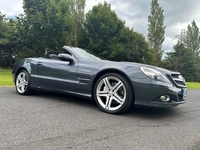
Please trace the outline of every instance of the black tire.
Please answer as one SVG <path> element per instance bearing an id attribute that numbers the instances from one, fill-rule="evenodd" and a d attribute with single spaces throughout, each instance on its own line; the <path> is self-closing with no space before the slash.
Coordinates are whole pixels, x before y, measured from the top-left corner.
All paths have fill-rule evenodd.
<path id="1" fill-rule="evenodd" d="M 109 73 L 102 76 L 98 79 L 94 89 L 94 97 L 96 102 L 100 109 L 101 109 L 105 112 L 112 114 L 117 114 L 122 113 L 128 110 L 133 104 L 133 92 L 130 84 L 125 77 L 120 74 L 114 73 Z"/>
<path id="2" fill-rule="evenodd" d="M 32 93 L 32 89 L 30 87 L 30 76 L 28 72 L 24 70 L 21 70 L 17 75 L 16 77 L 15 84 L 16 91 L 21 95 L 27 95 Z"/>

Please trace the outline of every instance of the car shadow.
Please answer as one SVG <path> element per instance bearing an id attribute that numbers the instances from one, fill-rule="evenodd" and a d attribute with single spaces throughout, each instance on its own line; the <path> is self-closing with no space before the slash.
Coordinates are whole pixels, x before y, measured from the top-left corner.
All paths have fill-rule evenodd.
<path id="1" fill-rule="evenodd" d="M 180 116 L 179 108 L 178 107 L 172 108 L 162 108 L 144 107 L 135 107 L 137 108 L 132 108 L 126 112 L 122 114 L 119 116 L 130 117 L 140 118 L 153 120 L 156 119 L 161 119 L 161 120 L 167 117 L 175 117 Z M 57 103 L 61 102 L 67 104 L 65 105 L 69 105 L 71 104 L 85 107 L 89 107 L 91 109 L 95 109 L 95 111 L 100 111 L 98 112 L 105 113 L 99 109 L 94 100 L 87 99 L 82 97 L 73 96 L 73 95 L 64 94 L 49 92 L 37 92 L 33 95 L 37 97 L 42 97 L 49 101 L 53 101 Z"/>
<path id="2" fill-rule="evenodd" d="M 67 94 L 63 94 L 51 92 L 37 91 L 38 92 L 34 93 L 34 96 L 41 97 L 45 98 L 51 101 L 61 102 L 68 103 L 69 103 L 69 102 L 74 104 L 77 105 L 96 106 L 95 101 L 89 99 L 83 98 L 85 97 L 80 97 Z"/>
<path id="3" fill-rule="evenodd" d="M 137 107 L 133 109 L 128 111 L 126 114 L 126 115 L 130 116 L 128 115 L 132 116 L 131 115 L 143 117 L 150 119 L 151 118 L 162 118 L 166 116 L 166 117 L 173 116 L 174 116 L 175 112 L 176 114 L 178 110 L 175 108 L 162 108 L 146 107 L 138 107 L 137 109 Z"/>

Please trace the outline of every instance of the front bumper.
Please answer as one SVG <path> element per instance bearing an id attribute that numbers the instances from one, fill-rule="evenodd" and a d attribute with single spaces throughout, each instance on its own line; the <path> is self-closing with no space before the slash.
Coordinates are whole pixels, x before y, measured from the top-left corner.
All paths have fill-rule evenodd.
<path id="1" fill-rule="evenodd" d="M 187 94 L 187 88 L 184 88 L 176 87 L 172 84 L 161 82 L 149 80 L 146 80 L 144 83 L 144 80 L 138 81 L 140 80 L 138 80 L 133 83 L 134 88 L 135 100 L 135 104 L 138 105 L 142 106 L 159 107 L 165 108 L 168 107 L 174 107 L 179 105 L 180 104 L 186 103 L 185 99 L 184 99 Z M 166 95 L 170 97 L 171 98 L 167 101 L 162 101 L 160 97 L 164 95 Z"/>
<path id="2" fill-rule="evenodd" d="M 186 102 L 184 98 L 187 94 L 187 88 L 179 88 L 173 87 L 175 88 L 171 88 L 169 94 L 165 94 L 165 95 L 169 95 L 170 98 L 169 101 L 165 102 L 167 101 L 162 101 L 160 97 L 162 96 L 162 95 L 159 97 L 158 97 L 151 101 L 152 105 L 155 107 L 172 107 L 176 106 L 180 104 L 186 103 Z"/>

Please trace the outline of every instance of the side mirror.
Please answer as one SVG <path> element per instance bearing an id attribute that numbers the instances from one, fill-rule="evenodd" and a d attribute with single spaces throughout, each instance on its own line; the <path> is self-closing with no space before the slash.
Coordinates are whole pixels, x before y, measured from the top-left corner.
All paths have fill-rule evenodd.
<path id="1" fill-rule="evenodd" d="M 72 56 L 68 54 L 63 53 L 59 53 L 61 54 L 58 54 L 58 58 L 63 61 L 67 61 L 71 64 L 74 63 L 74 60 Z"/>

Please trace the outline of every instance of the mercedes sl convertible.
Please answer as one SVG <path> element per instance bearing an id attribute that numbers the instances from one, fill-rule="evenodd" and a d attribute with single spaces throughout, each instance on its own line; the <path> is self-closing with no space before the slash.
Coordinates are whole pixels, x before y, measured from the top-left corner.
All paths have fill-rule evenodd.
<path id="1" fill-rule="evenodd" d="M 176 106 L 185 103 L 184 97 L 187 95 L 187 87 L 185 83 L 185 80 L 180 73 L 149 65 L 130 62 L 119 62 L 104 60 L 92 54 L 87 51 L 77 47 L 64 46 L 62 51 L 49 51 L 44 57 L 32 58 L 28 58 L 16 61 L 12 72 L 16 90 L 20 95 L 27 95 L 33 92 L 33 91 L 42 90 L 53 92 L 59 92 L 74 95 L 88 98 L 96 101 L 96 103 L 100 109 L 108 113 L 117 114 L 127 111 L 132 106 L 146 106 L 167 108 Z"/>

